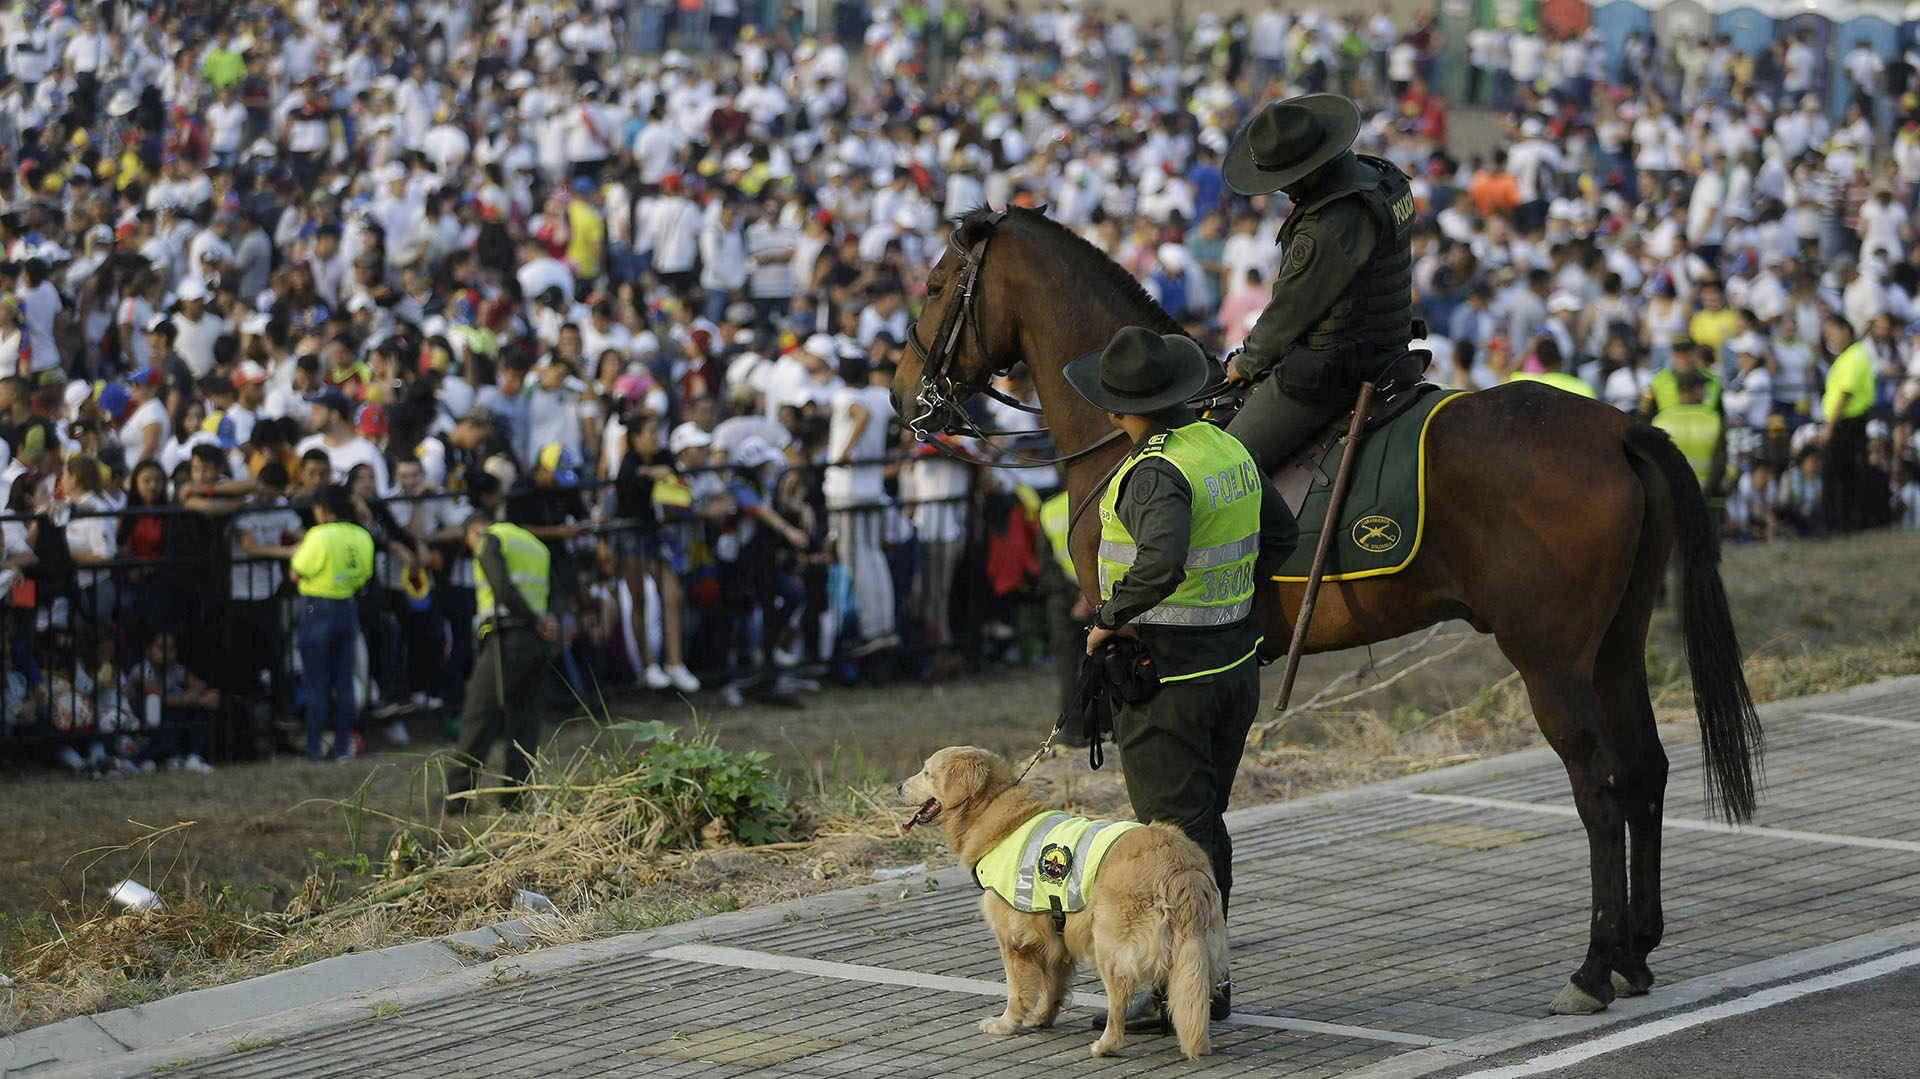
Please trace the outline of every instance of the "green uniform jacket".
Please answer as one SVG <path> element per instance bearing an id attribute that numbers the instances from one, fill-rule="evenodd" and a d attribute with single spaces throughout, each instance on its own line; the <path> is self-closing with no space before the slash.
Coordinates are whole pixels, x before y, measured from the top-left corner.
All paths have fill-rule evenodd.
<path id="1" fill-rule="evenodd" d="M 1128 470 L 1116 500 L 1117 512 L 1137 545 L 1132 565 L 1113 587 L 1111 597 L 1100 607 L 1095 623 L 1114 629 L 1164 601 L 1183 582 L 1191 534 L 1192 490 L 1177 466 L 1163 458 L 1147 458 Z M 1212 670 L 1250 653 L 1258 637 L 1256 619 L 1250 617 L 1220 628 L 1196 628 L 1144 625 L 1137 628 L 1163 678 L 1196 671 Z M 1263 476 L 1260 516 L 1260 554 L 1255 577 L 1264 585 L 1292 551 L 1298 539 L 1297 525 L 1277 493 Z M 1143 438 L 1194 421 L 1191 412 L 1167 425 L 1151 428 Z"/>

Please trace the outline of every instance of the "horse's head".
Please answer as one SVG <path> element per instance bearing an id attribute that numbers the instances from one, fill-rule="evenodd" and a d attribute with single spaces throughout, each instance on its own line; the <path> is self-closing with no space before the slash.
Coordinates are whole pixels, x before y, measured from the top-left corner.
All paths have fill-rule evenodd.
<path id="1" fill-rule="evenodd" d="M 986 273 L 986 253 L 1008 212 L 980 210 L 968 212 L 950 234 L 946 248 L 928 273 L 926 300 L 918 320 L 908 329 L 908 354 L 899 365 L 892 388 L 896 411 L 915 434 L 923 438 L 958 428 L 961 405 L 987 385 L 995 373 L 1011 365 L 1012 357 L 1001 358 L 1013 349 L 1010 302 L 988 302 L 989 282 L 1001 276 Z"/>

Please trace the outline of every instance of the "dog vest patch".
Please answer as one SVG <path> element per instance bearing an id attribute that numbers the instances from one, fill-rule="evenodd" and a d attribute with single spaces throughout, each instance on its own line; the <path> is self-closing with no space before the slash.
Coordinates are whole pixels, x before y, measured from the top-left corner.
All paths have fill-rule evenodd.
<path id="1" fill-rule="evenodd" d="M 983 856 L 972 870 L 977 885 L 993 892 L 1014 909 L 1026 913 L 1073 913 L 1084 909 L 1099 865 L 1113 843 L 1128 831 L 1143 826 L 1135 822 L 1085 818 L 1056 811 L 1044 811 L 1027 820 Z"/>

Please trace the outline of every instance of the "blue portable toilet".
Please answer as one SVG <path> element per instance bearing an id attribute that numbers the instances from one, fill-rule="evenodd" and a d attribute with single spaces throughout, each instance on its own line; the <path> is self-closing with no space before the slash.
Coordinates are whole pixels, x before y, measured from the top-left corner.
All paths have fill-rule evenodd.
<path id="1" fill-rule="evenodd" d="M 1831 102 L 1830 92 L 1835 61 L 1834 38 L 1836 19 L 1853 17 L 1854 5 L 1843 0 L 1782 0 L 1776 23 L 1776 35 L 1782 40 L 1790 40 L 1803 32 L 1810 34 L 1812 47 L 1818 59 L 1812 92 Z"/>
<path id="2" fill-rule="evenodd" d="M 1633 0 L 1608 0 L 1597 5 L 1593 13 L 1593 25 L 1599 32 L 1603 40 L 1609 65 L 1608 76 L 1611 81 L 1619 81 L 1623 73 L 1620 69 L 1622 55 L 1626 41 L 1636 30 L 1643 38 L 1651 35 L 1653 26 L 1652 11 Z M 1915 0 L 1916 9 L 1920 9 L 1920 0 Z"/>
<path id="3" fill-rule="evenodd" d="M 1846 69 L 1846 57 L 1863 41 L 1887 64 L 1898 57 L 1902 13 L 1891 5 L 1863 4 L 1854 7 L 1843 20 L 1837 19 L 1834 33 L 1832 115 L 1837 118 L 1844 115 L 1845 105 L 1857 91 Z"/>
<path id="4" fill-rule="evenodd" d="M 1734 50 L 1750 55 L 1764 53 L 1774 40 L 1776 20 L 1780 6 L 1777 0 L 1710 0 L 1707 6 L 1713 17 L 1713 33 L 1728 38 Z"/>

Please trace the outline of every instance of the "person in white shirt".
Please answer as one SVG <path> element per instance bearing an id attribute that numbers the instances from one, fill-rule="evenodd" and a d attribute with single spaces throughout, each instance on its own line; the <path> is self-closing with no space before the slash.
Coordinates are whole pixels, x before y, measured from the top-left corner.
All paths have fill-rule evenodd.
<path id="1" fill-rule="evenodd" d="M 388 472 L 385 460 L 378 448 L 357 429 L 351 419 L 352 406 L 341 390 L 329 388 L 309 397 L 311 408 L 311 425 L 318 430 L 295 446 L 295 456 L 303 456 L 310 450 L 319 449 L 327 455 L 331 466 L 333 483 L 345 483 L 355 466 L 366 463 L 372 471 L 376 490 L 387 489 Z"/>
<path id="2" fill-rule="evenodd" d="M 892 364 L 869 366 L 863 357 L 843 360 L 842 373 L 848 384 L 831 396 L 827 453 L 828 468 L 823 479 L 823 491 L 832 520 L 830 538 L 853 587 L 861 639 L 853 654 L 864 655 L 898 645 L 894 627 L 894 590 L 883 546 L 884 458 L 888 444 L 887 434 L 892 411 L 891 396 Z"/>
<path id="3" fill-rule="evenodd" d="M 215 364 L 214 347 L 220 337 L 233 332 L 232 324 L 209 309 L 206 304 L 207 292 L 205 285 L 198 276 L 190 276 L 181 283 L 176 293 L 179 309 L 172 318 L 175 334 L 175 349 L 196 379 L 208 374 Z"/>
<path id="4" fill-rule="evenodd" d="M 646 207 L 639 230 L 647 235 L 653 255 L 653 269 L 667 286 L 684 294 L 695 284 L 694 271 L 700 252 L 700 240 L 703 223 L 701 211 L 694 202 L 682 194 L 682 184 L 678 174 L 668 173 L 661 182 L 661 195 Z"/>
<path id="5" fill-rule="evenodd" d="M 65 306 L 57 289 L 48 279 L 48 267 L 42 259 L 35 257 L 24 261 L 15 297 L 19 305 L 26 349 L 31 349 L 26 368 L 32 373 L 59 368 L 62 362 L 54 334 L 56 317 Z"/>
<path id="6" fill-rule="evenodd" d="M 237 161 L 246 130 L 248 115 L 246 107 L 237 100 L 234 87 L 230 85 L 219 89 L 217 100 L 208 107 L 205 114 L 209 150 L 217 167 L 232 168 Z"/>
<path id="7" fill-rule="evenodd" d="M 746 285 L 748 274 L 747 245 L 738 222 L 738 203 L 728 200 L 721 203 L 717 217 L 706 225 L 700 234 L 699 247 L 701 262 L 699 281 L 705 295 L 705 316 L 710 321 L 718 323 L 735 292 Z"/>

